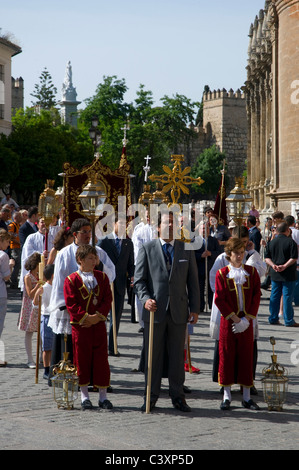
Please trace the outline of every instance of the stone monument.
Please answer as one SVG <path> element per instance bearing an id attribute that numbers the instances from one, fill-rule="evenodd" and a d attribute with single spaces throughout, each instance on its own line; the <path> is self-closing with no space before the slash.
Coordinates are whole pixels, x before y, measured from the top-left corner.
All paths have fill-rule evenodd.
<path id="1" fill-rule="evenodd" d="M 61 107 L 61 118 L 63 123 L 68 123 L 74 127 L 77 127 L 77 107 L 81 102 L 77 100 L 77 94 L 76 89 L 73 85 L 72 80 L 72 68 L 71 63 L 69 60 L 66 67 L 65 77 L 62 86 L 62 100 L 58 103 Z"/>

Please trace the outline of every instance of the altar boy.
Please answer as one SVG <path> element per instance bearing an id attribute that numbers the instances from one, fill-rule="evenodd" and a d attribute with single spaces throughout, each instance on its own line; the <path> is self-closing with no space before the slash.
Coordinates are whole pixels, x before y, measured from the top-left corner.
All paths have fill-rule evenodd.
<path id="1" fill-rule="evenodd" d="M 69 275 L 66 279 L 64 285 L 64 294 L 67 310 L 70 316 L 70 322 L 72 326 L 73 357 L 74 364 L 77 368 L 81 393 L 81 407 L 85 410 L 93 407 L 88 395 L 88 385 L 92 380 L 93 386 L 99 388 L 99 408 L 112 409 L 112 404 L 106 397 L 107 388 L 110 384 L 110 370 L 108 361 L 106 319 L 111 307 L 112 297 L 109 280 L 106 274 L 94 269 L 99 262 L 96 249 L 90 245 L 80 245 L 76 252 L 76 260 L 79 266 L 79 270 Z"/>

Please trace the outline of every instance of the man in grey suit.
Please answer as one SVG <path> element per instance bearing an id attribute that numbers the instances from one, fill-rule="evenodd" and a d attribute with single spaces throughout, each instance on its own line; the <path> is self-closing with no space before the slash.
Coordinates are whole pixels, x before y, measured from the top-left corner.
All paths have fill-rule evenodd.
<path id="1" fill-rule="evenodd" d="M 134 248 L 131 240 L 123 237 L 126 233 L 126 219 L 118 218 L 117 213 L 115 216 L 114 231 L 103 239 L 99 240 L 97 244 L 99 246 L 106 252 L 115 266 L 114 294 L 115 308 L 116 330 L 118 334 L 123 307 L 128 277 L 133 283 L 134 269 Z M 109 355 L 114 356 L 113 328 L 112 315 L 110 315 L 109 346 L 108 344 Z M 120 356 L 119 351 L 115 355 Z"/>
<path id="2" fill-rule="evenodd" d="M 158 226 L 159 237 L 140 247 L 135 268 L 134 281 L 137 294 L 143 306 L 145 353 L 145 394 L 147 389 L 149 334 L 150 311 L 154 311 L 154 325 L 150 409 L 153 409 L 159 396 L 163 371 L 165 346 L 167 346 L 168 354 L 168 369 L 169 393 L 174 407 L 182 411 L 191 411 L 190 407 L 186 404 L 183 387 L 185 377 L 184 366 L 184 347 L 187 322 L 196 324 L 200 310 L 200 295 L 197 268 L 195 257 L 193 250 L 186 250 L 183 242 L 174 239 L 174 218 L 172 212 L 159 213 Z M 146 398 L 140 410 L 145 411 L 146 407 Z"/>

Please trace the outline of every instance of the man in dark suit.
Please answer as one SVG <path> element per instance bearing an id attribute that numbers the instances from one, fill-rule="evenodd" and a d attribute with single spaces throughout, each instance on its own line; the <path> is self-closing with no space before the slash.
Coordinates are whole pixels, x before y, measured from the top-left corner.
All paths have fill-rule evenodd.
<path id="1" fill-rule="evenodd" d="M 209 225 L 202 223 L 199 228 L 199 233 L 203 238 L 203 242 L 201 247 L 195 251 L 195 255 L 197 264 L 199 281 L 200 291 L 200 311 L 204 312 L 206 304 L 206 300 L 208 300 L 208 304 L 210 309 L 212 308 L 213 296 L 213 292 L 210 286 L 209 279 L 209 274 L 212 267 L 217 257 L 220 255 L 222 251 L 217 239 L 217 238 L 211 236 L 210 234 Z M 206 289 L 208 289 L 208 294 L 207 299 L 205 295 Z M 206 275 L 208 280 L 206 285 Z"/>
<path id="2" fill-rule="evenodd" d="M 123 311 L 124 299 L 127 286 L 127 279 L 130 278 L 133 283 L 134 269 L 134 249 L 132 241 L 128 238 L 124 238 L 126 233 L 126 221 L 122 218 L 118 218 L 117 213 L 116 215 L 113 232 L 97 243 L 108 255 L 115 266 L 114 294 L 115 308 L 116 330 L 118 334 L 122 312 Z M 108 346 L 109 350 L 109 355 L 114 355 L 113 328 L 112 315 L 110 315 L 110 319 L 109 342 Z M 119 352 L 117 352 L 117 356 L 120 356 Z"/>
<path id="3" fill-rule="evenodd" d="M 147 388 L 150 311 L 154 311 L 154 329 L 152 365 L 152 376 L 150 404 L 150 409 L 153 409 L 159 396 L 163 371 L 165 347 L 168 351 L 168 369 L 169 393 L 174 407 L 182 411 L 191 411 L 190 407 L 186 404 L 183 388 L 185 376 L 184 367 L 184 351 L 186 328 L 187 323 L 196 324 L 200 310 L 200 296 L 197 269 L 194 250 L 185 250 L 184 242 L 174 239 L 174 222 L 173 213 L 165 213 L 159 214 L 158 225 L 159 238 L 151 241 L 140 247 L 135 269 L 134 282 L 137 294 L 143 306 L 145 353 L 145 393 Z M 146 398 L 141 410 L 146 411 Z"/>
<path id="4" fill-rule="evenodd" d="M 37 230 L 38 212 L 38 206 L 34 206 L 28 209 L 28 218 L 24 224 L 22 224 L 19 230 L 20 247 L 22 249 L 27 237 L 31 234 L 36 233 L 38 229 Z"/>
<path id="5" fill-rule="evenodd" d="M 250 240 L 254 243 L 254 247 L 257 252 L 260 253 L 261 241 L 262 237 L 260 231 L 256 225 L 256 217 L 252 215 L 249 215 L 247 219 L 247 226 L 249 230 L 249 240 Z"/>

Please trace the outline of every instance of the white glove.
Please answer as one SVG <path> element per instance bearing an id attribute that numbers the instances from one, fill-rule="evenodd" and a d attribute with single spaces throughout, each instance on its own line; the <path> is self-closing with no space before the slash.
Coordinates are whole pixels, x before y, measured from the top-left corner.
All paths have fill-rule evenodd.
<path id="1" fill-rule="evenodd" d="M 232 330 L 235 333 L 241 333 L 245 331 L 249 326 L 250 323 L 249 322 L 245 317 L 242 317 L 239 323 L 233 323 Z"/>

